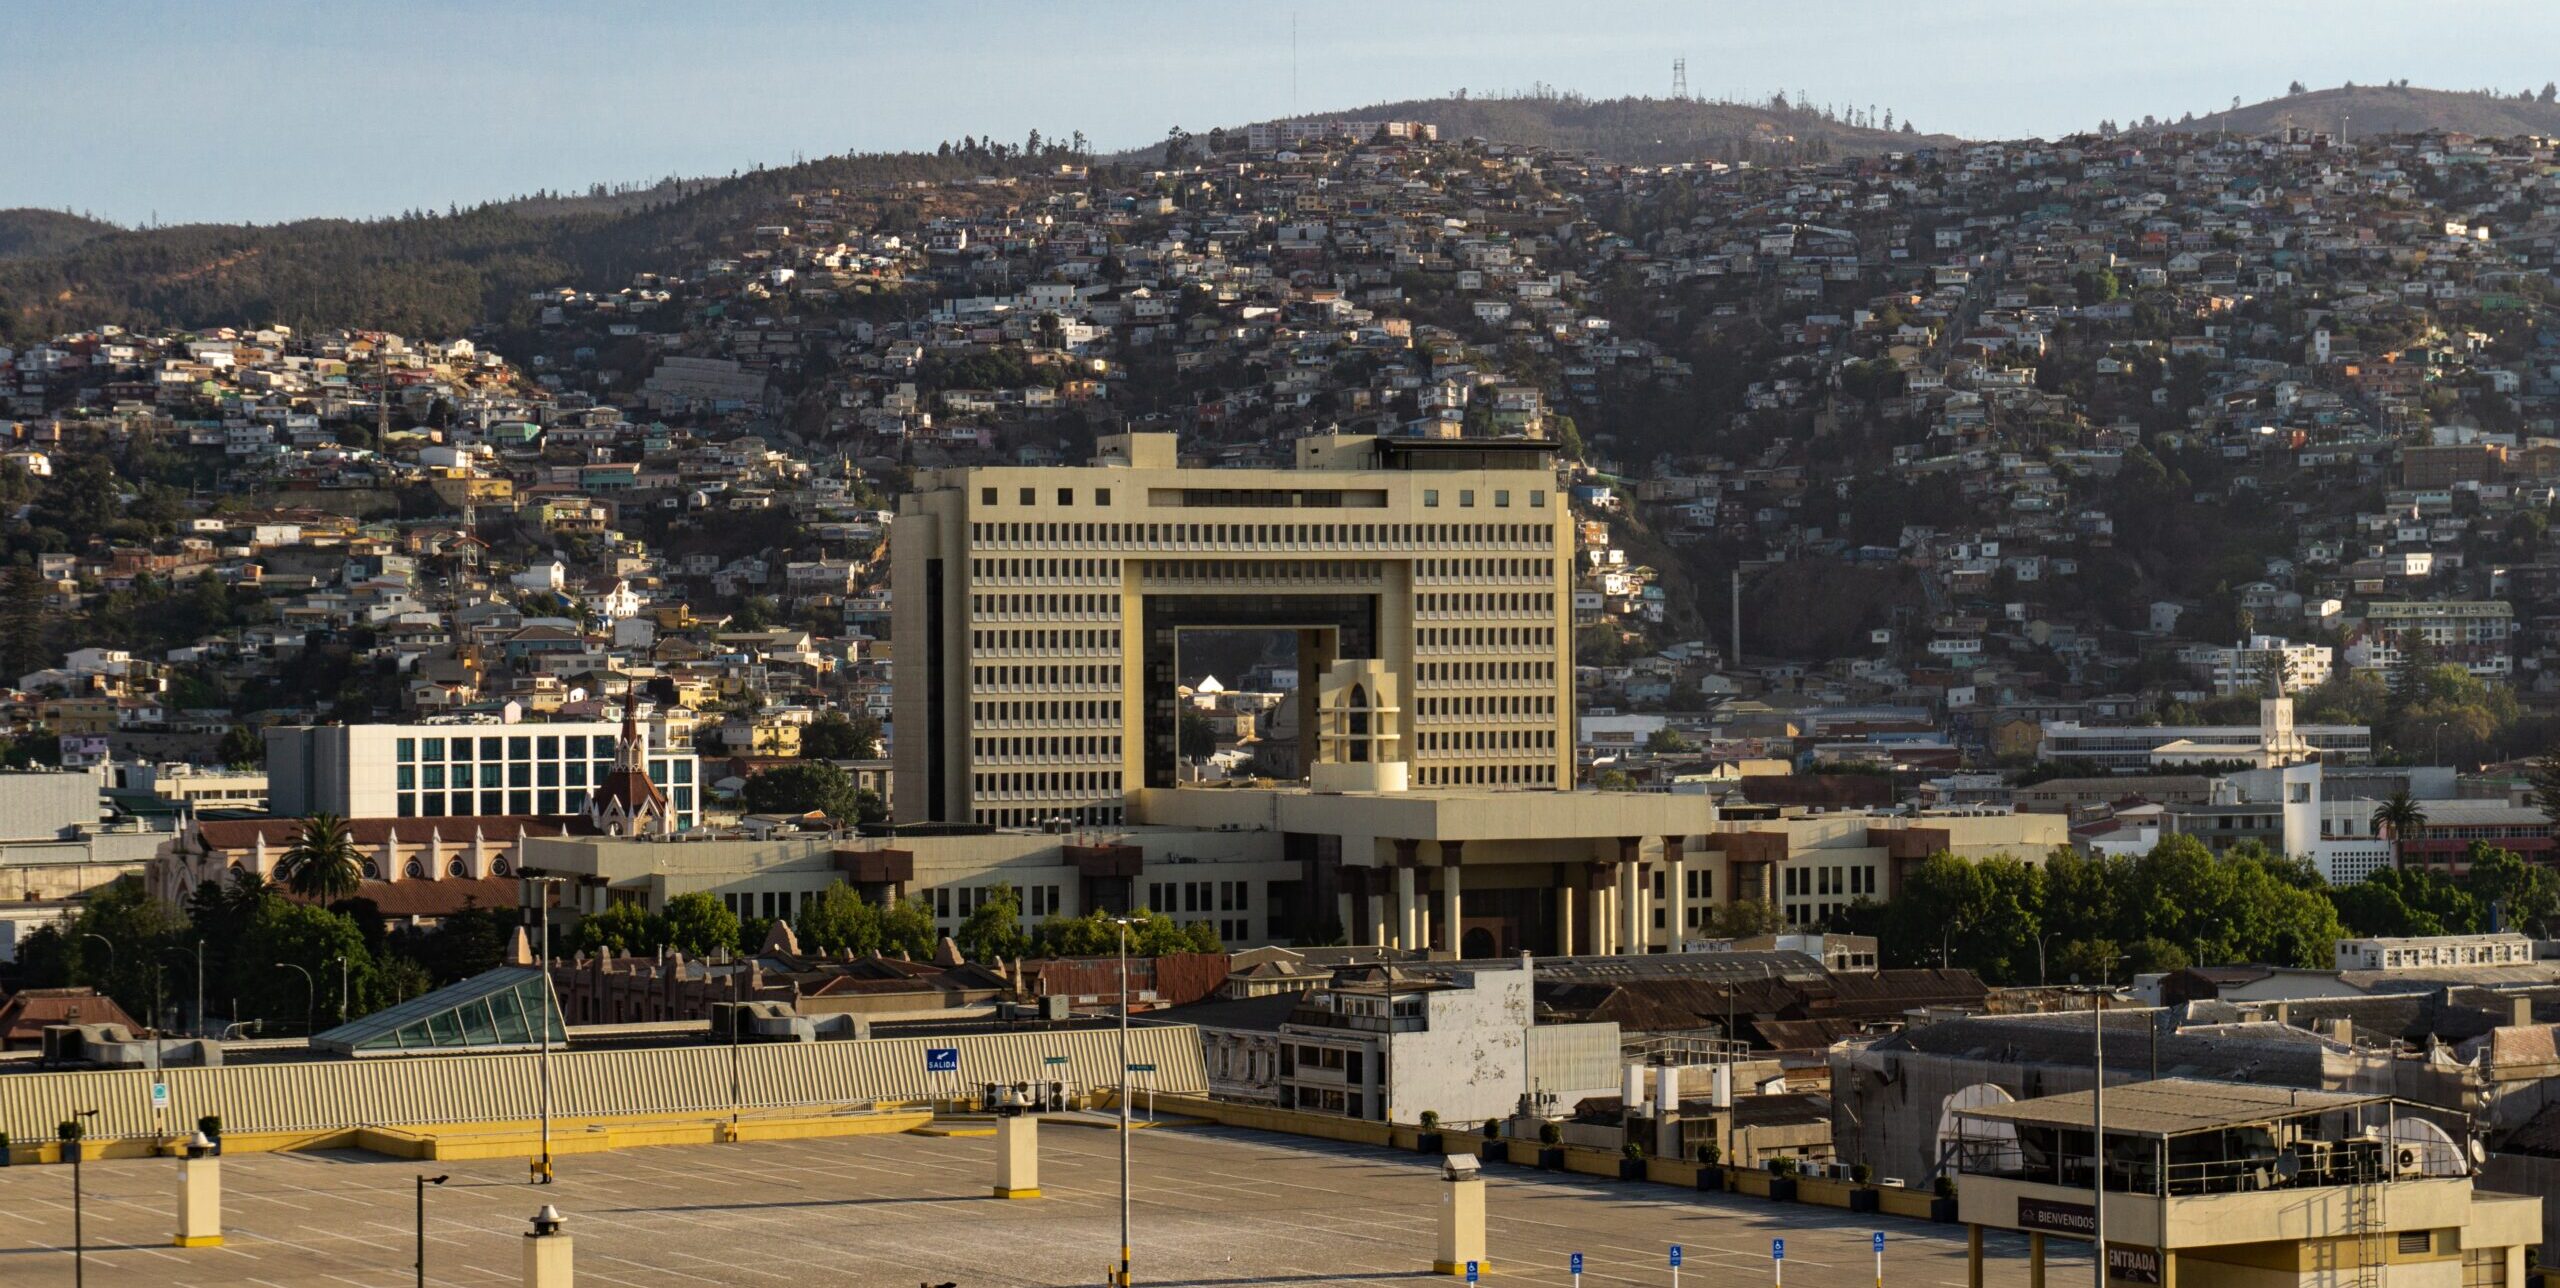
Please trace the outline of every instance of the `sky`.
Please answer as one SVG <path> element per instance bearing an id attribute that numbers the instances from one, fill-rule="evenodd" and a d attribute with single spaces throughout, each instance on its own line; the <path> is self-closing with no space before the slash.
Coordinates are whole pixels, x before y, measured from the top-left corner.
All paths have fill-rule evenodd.
<path id="1" fill-rule="evenodd" d="M 2560 5 L 2547 0 L 2116 0 L 1808 0 L 1780 5 L 1719 0 L 1404 0 L 1394 5 L 1333 0 L 973 0 L 689 2 L 557 0 L 0 0 L 0 205 L 71 209 L 122 222 L 256 221 L 374 215 L 610 182 L 705 175 L 849 150 L 924 148 L 962 136 L 1086 135 L 1103 150 L 1160 140 L 1170 125 L 1194 129 L 1464 90 L 1483 95 L 1544 84 L 1596 97 L 1668 93 L 1672 59 L 1685 58 L 1693 94 L 1764 99 L 1774 91 L 1890 109 L 1924 129 L 1981 138 L 2050 135 L 2150 114 L 2169 117 L 2277 96 L 2296 78 L 2315 88 L 2399 79 L 2435 88 L 2536 88 L 2560 72 Z"/>

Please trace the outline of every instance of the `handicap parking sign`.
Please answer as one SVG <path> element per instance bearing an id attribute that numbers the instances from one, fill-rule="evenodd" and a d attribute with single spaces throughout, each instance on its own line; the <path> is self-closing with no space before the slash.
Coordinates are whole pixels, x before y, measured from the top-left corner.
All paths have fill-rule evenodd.
<path id="1" fill-rule="evenodd" d="M 1676 1269 L 1682 1265 L 1683 1253 L 1682 1245 L 1672 1244 L 1669 1248 L 1669 1267 Z"/>
<path id="2" fill-rule="evenodd" d="M 1472 1260 L 1466 1263 L 1466 1281 L 1471 1285 L 1479 1282 L 1479 1263 Z"/>
<path id="3" fill-rule="evenodd" d="M 1772 1258 L 1776 1261 L 1783 1261 L 1785 1252 L 1785 1240 L 1781 1237 L 1772 1239 Z"/>
<path id="4" fill-rule="evenodd" d="M 1879 1231 L 1874 1233 L 1872 1241 L 1873 1251 L 1880 1255 L 1884 1250 L 1886 1239 L 1884 1232 Z"/>
<path id="5" fill-rule="evenodd" d="M 1583 1274 L 1584 1264 L 1584 1257 L 1581 1252 L 1577 1251 L 1570 1254 L 1570 1272 L 1575 1275 Z"/>

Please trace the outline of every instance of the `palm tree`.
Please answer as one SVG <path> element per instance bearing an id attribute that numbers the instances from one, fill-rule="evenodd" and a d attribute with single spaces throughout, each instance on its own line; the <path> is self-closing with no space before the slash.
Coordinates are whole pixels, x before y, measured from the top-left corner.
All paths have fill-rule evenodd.
<path id="1" fill-rule="evenodd" d="M 276 877 L 294 893 L 324 904 L 356 895 L 362 879 L 362 857 L 344 818 L 329 814 L 317 814 L 304 819 L 294 841 L 276 865 Z"/>
<path id="2" fill-rule="evenodd" d="M 2428 822 L 2425 808 L 2403 788 L 2376 807 L 2371 817 L 2372 824 L 2378 833 L 2387 832 L 2394 844 L 2394 867 L 2405 866 L 2404 842 Z"/>

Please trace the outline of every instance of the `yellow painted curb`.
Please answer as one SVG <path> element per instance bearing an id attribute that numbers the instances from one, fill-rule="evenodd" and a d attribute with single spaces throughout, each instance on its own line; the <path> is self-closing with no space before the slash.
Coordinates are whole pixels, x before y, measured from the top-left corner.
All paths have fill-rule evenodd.
<path id="1" fill-rule="evenodd" d="M 993 1196 L 1002 1199 L 1029 1199 L 1042 1197 L 1042 1191 L 1038 1188 L 1010 1189 L 999 1186 L 992 1189 Z"/>
<path id="2" fill-rule="evenodd" d="M 223 1237 L 218 1235 L 192 1236 L 179 1235 L 174 1238 L 173 1246 L 184 1248 L 215 1247 L 223 1245 Z"/>
<path id="3" fill-rule="evenodd" d="M 1464 1276 L 1467 1268 L 1464 1263 L 1443 1262 L 1435 1261 L 1433 1265 L 1433 1273 L 1454 1276 Z M 1492 1264 L 1487 1261 L 1478 1261 L 1476 1265 L 1480 1275 L 1492 1273 Z"/>

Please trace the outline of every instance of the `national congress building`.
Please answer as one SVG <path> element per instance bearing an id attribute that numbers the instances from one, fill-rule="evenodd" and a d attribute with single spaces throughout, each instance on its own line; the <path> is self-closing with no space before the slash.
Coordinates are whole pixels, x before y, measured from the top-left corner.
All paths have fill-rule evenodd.
<path id="1" fill-rule="evenodd" d="M 1181 468 L 1172 434 L 1107 436 L 1093 465 L 1075 468 L 991 467 L 924 471 L 891 528 L 897 668 L 895 813 L 901 823 L 950 822 L 1008 826 L 1123 823 L 1128 792 L 1176 785 L 1180 641 L 1187 630 L 1294 630 L 1299 658 L 1298 724 L 1311 781 L 1348 788 L 1570 788 L 1573 773 L 1569 508 L 1557 494 L 1551 445 L 1542 441 L 1325 436 L 1299 440 L 1295 470 Z"/>

